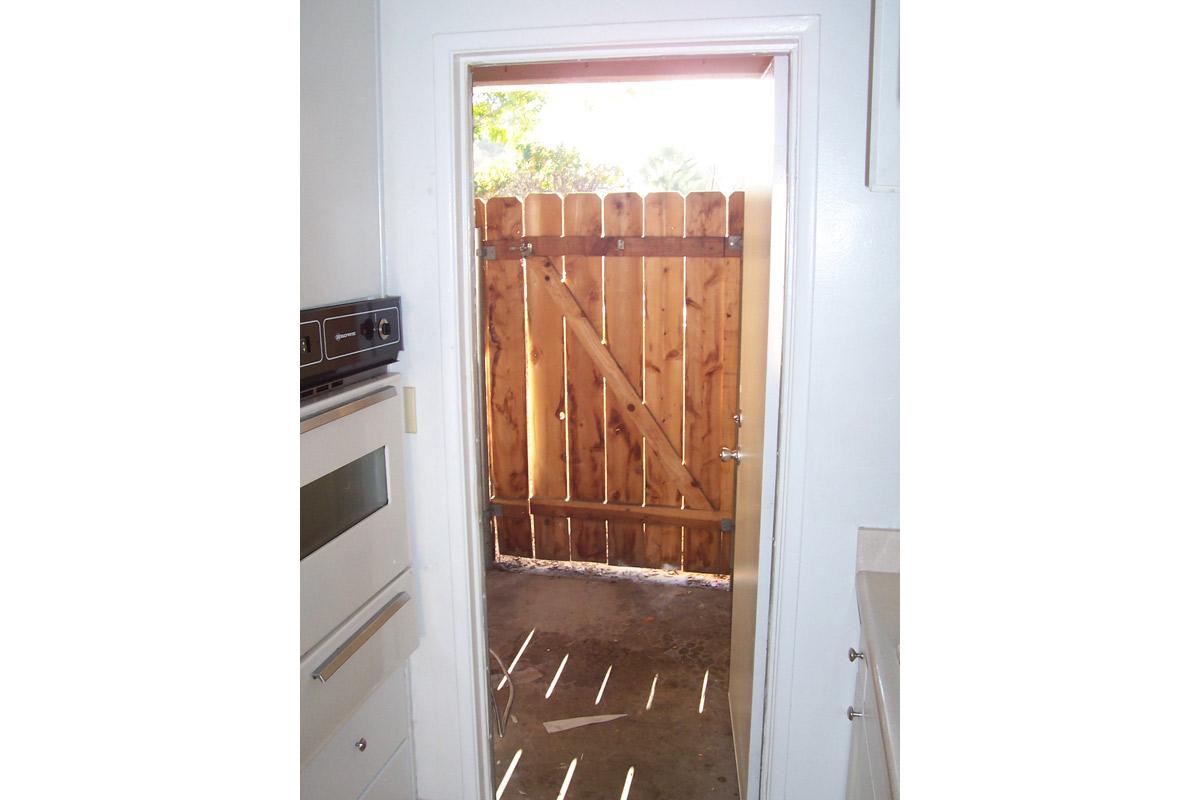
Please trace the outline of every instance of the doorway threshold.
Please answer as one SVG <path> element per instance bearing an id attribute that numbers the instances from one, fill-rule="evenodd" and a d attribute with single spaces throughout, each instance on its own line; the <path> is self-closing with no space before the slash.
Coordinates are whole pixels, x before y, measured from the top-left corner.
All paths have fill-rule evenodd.
<path id="1" fill-rule="evenodd" d="M 579 561 L 570 562 L 511 556 L 501 554 L 496 556 L 493 567 L 506 571 L 553 575 L 569 575 L 599 578 L 612 581 L 626 581 L 638 583 L 707 588 L 729 591 L 731 584 L 729 576 L 712 574 L 638 567 L 631 567 Z"/>

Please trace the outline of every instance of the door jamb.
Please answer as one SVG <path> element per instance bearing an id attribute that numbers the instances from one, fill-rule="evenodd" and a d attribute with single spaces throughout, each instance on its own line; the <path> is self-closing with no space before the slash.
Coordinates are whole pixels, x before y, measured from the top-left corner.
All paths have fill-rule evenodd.
<path id="1" fill-rule="evenodd" d="M 460 699 L 471 698 L 458 708 L 465 796 L 491 797 L 493 784 L 489 737 L 486 620 L 484 605 L 482 526 L 483 457 L 482 401 L 478 388 L 482 383 L 476 261 L 474 254 L 470 69 L 476 66 L 582 59 L 745 54 L 782 55 L 788 59 L 788 119 L 784 275 L 771 274 L 772 285 L 781 285 L 781 319 L 773 320 L 768 333 L 769 379 L 779 380 L 767 397 L 778 413 L 778 443 L 793 439 L 792 425 L 804 426 L 807 416 L 815 237 L 819 17 L 807 15 L 577 26 L 435 35 L 434 64 L 439 300 L 446 369 L 442 371 L 445 396 L 465 411 L 445 417 L 448 453 L 459 453 L 466 468 L 454 470 L 452 457 L 446 473 L 448 495 L 460 499 L 447 507 L 448 530 L 461 532 L 449 552 L 459 579 L 452 585 Z M 778 489 L 773 513 L 763 513 L 764 543 L 770 553 L 767 632 L 754 638 L 767 667 L 755 694 L 762 699 L 762 727 L 751 734 L 761 743 L 759 792 L 751 781 L 750 797 L 782 794 L 784 787 L 772 782 L 772 751 L 785 753 L 791 719 L 786 704 L 774 702 L 795 644 L 788 623 L 801 612 L 794 602 L 785 609 L 778 588 L 786 566 L 781 554 L 798 552 L 802 531 L 782 529 L 787 486 L 804 482 L 804 447 L 778 451 L 774 484 Z"/>

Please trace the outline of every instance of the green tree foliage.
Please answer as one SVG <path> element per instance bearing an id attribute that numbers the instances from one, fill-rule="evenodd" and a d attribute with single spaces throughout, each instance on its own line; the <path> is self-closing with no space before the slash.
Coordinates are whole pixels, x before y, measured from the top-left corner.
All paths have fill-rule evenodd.
<path id="1" fill-rule="evenodd" d="M 694 160 L 673 146 L 663 146 L 647 159 L 640 171 L 648 191 L 674 191 L 685 194 L 692 191 L 701 191 L 709 188 L 710 181 L 701 170 Z"/>
<path id="2" fill-rule="evenodd" d="M 545 103 L 545 95 L 535 91 L 480 92 L 473 100 L 474 136 L 477 145 L 486 145 L 493 154 L 500 150 L 510 152 L 516 159 L 498 159 L 485 169 L 475 169 L 475 194 L 480 197 L 513 196 L 524 198 L 528 193 L 545 192 L 569 193 L 610 190 L 619 186 L 625 178 L 618 167 L 585 162 L 577 149 L 562 145 L 551 147 L 528 140 Z"/>
<path id="3" fill-rule="evenodd" d="M 473 99 L 474 140 L 487 141 L 503 145 L 522 142 L 536 122 L 545 102 L 545 94 L 535 91 L 509 91 L 505 92 L 480 92 Z"/>
<path id="4" fill-rule="evenodd" d="M 476 192 L 481 197 L 513 195 L 522 198 L 531 193 L 542 192 L 565 194 L 572 192 L 590 192 L 608 190 L 618 187 L 624 179 L 621 170 L 615 166 L 591 164 L 583 161 L 577 149 L 564 146 L 550 147 L 538 144 L 524 144 L 517 147 L 519 158 L 514 166 L 493 166 L 481 174 L 476 174 Z"/>

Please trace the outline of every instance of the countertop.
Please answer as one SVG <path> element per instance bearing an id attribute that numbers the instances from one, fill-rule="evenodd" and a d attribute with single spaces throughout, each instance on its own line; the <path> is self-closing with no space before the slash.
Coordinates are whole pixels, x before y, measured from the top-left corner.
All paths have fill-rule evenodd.
<path id="1" fill-rule="evenodd" d="M 899 742 L 900 720 L 899 714 L 900 664 L 899 646 L 900 624 L 900 574 L 895 572 L 859 571 L 855 577 L 864 648 L 870 677 L 877 696 L 887 764 L 893 786 L 899 786 Z"/>

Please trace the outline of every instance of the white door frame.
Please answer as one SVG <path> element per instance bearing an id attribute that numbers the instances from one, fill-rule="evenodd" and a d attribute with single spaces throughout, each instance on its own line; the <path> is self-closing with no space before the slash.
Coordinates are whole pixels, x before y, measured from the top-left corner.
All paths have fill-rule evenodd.
<path id="1" fill-rule="evenodd" d="M 784 260 L 772 259 L 770 320 L 768 338 L 768 416 L 778 417 L 778 441 L 795 441 L 807 415 L 815 238 L 819 18 L 815 15 L 571 26 L 435 35 L 434 67 L 439 305 L 444 351 L 444 397 L 463 413 L 445 415 L 448 456 L 461 456 L 462 470 L 447 470 L 447 496 L 460 499 L 445 509 L 452 574 L 449 599 L 454 608 L 457 680 L 464 789 L 480 800 L 492 796 L 492 770 L 488 734 L 487 643 L 483 577 L 482 456 L 481 365 L 474 241 L 470 69 L 474 66 L 585 59 L 754 54 L 785 56 L 788 64 L 787 147 Z M 772 747 L 762 748 L 763 741 L 786 745 L 791 720 L 787 702 L 775 702 L 776 692 L 790 680 L 791 628 L 778 622 L 795 620 L 801 612 L 794 592 L 778 592 L 777 587 L 797 573 L 780 560 L 783 552 L 798 552 L 800 532 L 779 526 L 786 495 L 777 495 L 774 512 L 762 514 L 763 574 L 770 574 L 758 597 L 768 608 L 766 636 L 756 635 L 756 662 L 765 665 L 754 689 L 764 711 L 761 730 L 752 730 L 752 752 L 761 752 L 761 765 L 751 764 L 750 798 L 780 796 L 786 787 L 771 784 Z M 764 487 L 795 485 L 803 480 L 805 447 L 790 446 L 777 454 L 764 446 Z M 761 766 L 761 789 L 756 787 L 755 766 Z"/>

